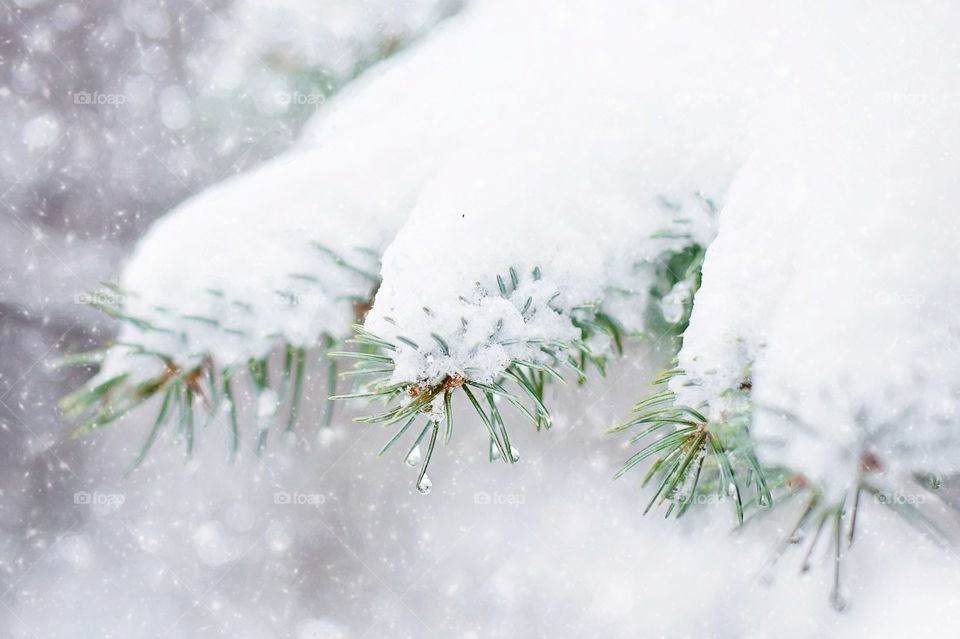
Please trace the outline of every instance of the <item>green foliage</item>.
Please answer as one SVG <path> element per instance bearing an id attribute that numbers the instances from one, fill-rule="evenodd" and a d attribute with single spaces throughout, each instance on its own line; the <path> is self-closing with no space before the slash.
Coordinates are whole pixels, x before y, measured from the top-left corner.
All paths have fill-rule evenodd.
<path id="1" fill-rule="evenodd" d="M 755 455 L 749 433 L 749 393 L 747 389 L 738 391 L 730 405 L 743 407 L 719 421 L 710 420 L 695 408 L 676 404 L 676 395 L 666 387 L 661 389 L 634 405 L 632 418 L 613 428 L 611 432 L 631 434 L 630 443 L 641 445 L 640 449 L 630 457 L 616 474 L 617 479 L 646 461 L 653 460 L 642 481 L 643 487 L 655 480 L 654 493 L 644 512 L 648 512 L 656 505 L 668 503 L 666 516 L 683 516 L 693 504 L 732 499 L 738 523 L 742 523 L 745 509 L 755 506 L 766 508 L 773 502 L 767 477 L 768 471 L 761 467 Z M 653 382 L 655 386 L 663 386 L 673 377 L 683 372 L 679 369 L 670 369 Z M 753 492 L 752 498 L 744 499 L 744 493 Z"/>
<path id="2" fill-rule="evenodd" d="M 281 406 L 287 406 L 283 430 L 291 431 L 298 422 L 309 356 L 318 350 L 322 354 L 331 351 L 337 341 L 330 335 L 321 335 L 314 347 L 291 344 L 277 335 L 277 346 L 273 353 L 238 366 L 223 365 L 210 352 L 184 361 L 171 354 L 158 352 L 134 343 L 116 342 L 98 350 L 70 355 L 62 359 L 60 365 L 100 365 L 112 347 L 124 347 L 133 355 L 156 360 L 158 373 L 144 381 L 132 382 L 130 373 L 123 373 L 104 381 L 98 378 L 61 400 L 61 410 L 67 418 L 81 422 L 73 431 L 74 436 L 83 435 L 113 422 L 154 398 L 161 402 L 157 418 L 134 465 L 141 463 L 166 423 L 172 419 L 189 455 L 194 445 L 194 414 L 199 407 L 209 421 L 220 409 L 222 398 L 228 400 L 227 413 L 231 437 L 231 456 L 236 456 L 240 446 L 240 421 L 236 403 L 238 383 L 247 381 L 258 409 L 267 392 L 277 393 L 276 407 L 266 418 L 256 415 L 258 433 L 255 450 L 260 453 L 266 444 L 273 422 L 280 418 Z M 162 333 L 173 335 L 174 331 L 133 315 L 123 308 L 123 300 L 136 295 L 110 283 L 103 283 L 103 289 L 88 296 L 93 307 L 143 333 Z M 379 286 L 380 278 L 376 271 L 352 263 L 322 244 L 311 242 L 310 246 L 337 267 L 359 276 L 370 284 L 369 296 L 348 299 L 358 320 L 366 313 Z M 166 309 L 154 307 L 157 312 L 170 315 L 168 324 L 172 326 L 193 322 L 241 337 L 243 333 L 225 326 L 216 318 L 197 315 L 177 315 Z M 321 356 L 327 379 L 327 396 L 334 395 L 336 378 L 336 361 Z M 300 282 L 319 282 L 310 273 L 289 273 L 289 279 Z M 358 246 L 355 250 L 375 262 L 379 260 L 379 252 Z M 334 410 L 328 401 L 324 408 L 323 424 L 329 426 Z M 235 299 L 231 304 L 253 313 L 253 306 Z M 207 289 L 205 294 L 222 299 L 223 291 Z M 281 359 L 279 370 L 271 371 L 271 359 Z M 294 304 L 295 294 L 278 290 L 278 294 L 288 295 Z"/>
<path id="3" fill-rule="evenodd" d="M 281 407 L 287 405 L 283 428 L 286 432 L 292 430 L 297 423 L 310 350 L 285 343 L 283 347 L 282 365 L 278 366 L 277 382 L 272 383 L 269 357 L 248 360 L 246 367 L 219 367 L 211 357 L 205 357 L 199 364 L 184 368 L 177 365 L 172 358 L 160 356 L 162 372 L 138 383 L 130 382 L 130 373 L 123 373 L 103 381 L 95 381 L 61 400 L 60 406 L 64 416 L 80 423 L 72 430 L 73 436 L 81 436 L 112 423 L 155 397 L 161 403 L 157 416 L 131 469 L 142 463 L 160 433 L 169 422 L 173 422 L 179 439 L 183 441 L 188 457 L 192 452 L 195 440 L 195 424 L 199 415 L 209 422 L 224 408 L 230 430 L 231 458 L 238 453 L 240 446 L 240 423 L 237 407 L 237 382 L 246 376 L 257 403 L 266 391 L 277 393 L 276 409 L 268 417 L 257 416 L 258 438 L 256 444 L 257 453 L 264 448 L 272 424 L 281 419 Z"/>
<path id="4" fill-rule="evenodd" d="M 345 377 L 369 376 L 374 378 L 355 392 L 332 397 L 333 401 L 362 399 L 379 400 L 391 407 L 387 411 L 357 418 L 356 421 L 388 427 L 401 424 L 380 452 L 381 456 L 406 434 L 418 417 L 424 419 L 424 425 L 410 449 L 415 448 L 428 432 L 433 432 L 429 449 L 422 463 L 422 473 L 426 473 L 433 451 L 434 437 L 440 423 L 444 424 L 444 444 L 450 443 L 453 432 L 453 397 L 457 392 L 467 400 L 484 426 L 497 457 L 510 465 L 517 461 L 500 404 L 505 401 L 538 430 L 551 428 L 552 419 L 544 401 L 544 392 L 548 378 L 566 384 L 554 365 L 514 360 L 498 380 L 487 383 L 456 375 L 445 375 L 434 381 L 390 383 L 393 366 L 391 357 L 380 353 L 394 351 L 396 346 L 369 333 L 360 326 L 356 326 L 356 336 L 347 341 L 367 350 L 331 352 L 330 357 L 357 360 L 358 367 L 340 374 Z"/>
<path id="5" fill-rule="evenodd" d="M 624 335 L 619 323 L 602 311 L 600 303 L 581 306 L 573 310 L 573 322 L 580 330 L 580 338 L 572 341 L 537 339 L 522 342 L 546 356 L 535 361 L 524 359 L 514 359 L 494 381 L 474 379 L 467 372 L 443 375 L 436 379 L 393 381 L 394 362 L 393 355 L 400 343 L 420 350 L 417 342 L 399 335 L 395 344 L 356 325 L 354 337 L 346 341 L 357 350 L 332 352 L 330 357 L 353 360 L 356 366 L 340 375 L 361 380 L 355 392 L 332 397 L 336 400 L 378 400 L 390 407 L 382 412 L 358 418 L 360 422 L 398 428 L 381 452 L 381 455 L 406 434 L 418 416 L 426 421 L 411 449 L 443 423 L 445 444 L 450 441 L 453 431 L 452 403 L 455 394 L 465 398 L 490 436 L 491 459 L 500 459 L 509 464 L 517 461 L 500 404 L 508 404 L 538 431 L 551 428 L 552 419 L 545 402 L 545 388 L 549 382 L 568 383 L 560 369 L 572 370 L 578 382 L 586 381 L 588 363 L 604 375 L 606 370 L 606 355 L 595 352 L 587 343 L 595 343 L 598 337 L 608 340 L 616 354 L 622 353 Z M 497 292 L 506 299 L 517 290 L 521 275 L 511 267 L 506 276 L 497 274 Z M 443 337 L 433 334 L 430 349 L 438 348 L 446 356 L 451 350 Z M 491 343 L 507 346 L 521 343 L 514 339 L 497 339 L 495 330 Z M 422 464 L 424 474 L 433 451 L 432 443 Z M 531 308 L 532 298 L 519 308 L 524 314 Z M 542 276 L 537 267 L 529 275 L 536 280 Z"/>
<path id="6" fill-rule="evenodd" d="M 842 562 L 847 549 L 853 544 L 863 495 L 868 495 L 903 518 L 906 522 L 937 543 L 946 544 L 950 537 L 916 502 L 890 497 L 898 493 L 882 486 L 879 475 L 883 465 L 874 456 L 864 453 L 860 462 L 860 473 L 854 485 L 839 499 L 828 499 L 817 485 L 791 469 L 762 467 L 757 458 L 750 436 L 750 421 L 753 409 L 750 400 L 751 384 L 745 381 L 737 391 L 729 391 L 718 399 L 725 408 L 718 419 L 709 420 L 698 409 L 676 404 L 676 394 L 664 388 L 635 404 L 633 418 L 611 430 L 631 434 L 630 442 L 642 446 L 624 464 L 615 477 L 619 477 L 645 462 L 652 461 L 642 481 L 643 487 L 652 482 L 656 488 L 643 513 L 649 512 L 654 505 L 667 504 L 666 516 L 681 517 L 696 503 L 717 503 L 730 498 L 734 505 L 738 524 L 748 523 L 775 505 L 781 506 L 802 497 L 803 502 L 794 525 L 779 545 L 765 568 L 764 575 L 769 580 L 774 566 L 788 549 L 797 545 L 805 546 L 800 572 L 810 571 L 815 551 L 825 545 L 830 555 L 834 573 L 830 602 L 839 611 L 848 605 L 842 590 Z M 936 490 L 942 482 L 925 476 L 915 484 L 923 489 Z M 683 370 L 671 369 L 662 374 L 653 384 L 661 386 Z"/>
<path id="7" fill-rule="evenodd" d="M 159 402 L 158 414 L 132 467 L 141 464 L 163 428 L 172 421 L 188 455 L 194 447 L 196 415 L 202 415 L 208 422 L 219 413 L 225 399 L 231 445 L 231 458 L 236 455 L 240 447 L 240 420 L 237 407 L 238 383 L 244 383 L 244 395 L 252 395 L 257 405 L 266 392 L 277 393 L 276 407 L 265 424 L 260 416 L 256 417 L 258 433 L 255 449 L 259 453 L 264 448 L 273 423 L 281 418 L 281 407 L 287 406 L 282 429 L 290 432 L 298 422 L 310 353 L 329 351 L 336 343 L 332 337 L 322 335 L 318 348 L 310 349 L 280 340 L 274 353 L 239 366 L 222 366 L 209 354 L 182 363 L 172 355 L 154 351 L 133 343 L 115 342 L 100 349 L 66 356 L 58 363 L 62 366 L 100 366 L 111 348 L 125 347 L 131 356 L 143 356 L 143 365 L 159 371 L 144 380 L 133 381 L 132 373 L 124 372 L 105 380 L 98 377 L 61 400 L 60 407 L 65 418 L 79 423 L 72 430 L 73 436 L 82 436 L 116 421 L 142 405 L 154 400 Z M 149 322 L 126 314 L 119 306 L 102 304 L 103 295 L 93 295 L 96 307 L 113 317 L 146 332 L 160 330 Z M 336 378 L 336 362 L 321 356 L 320 361 L 327 374 L 329 395 L 333 395 Z M 327 402 L 322 423 L 329 426 L 333 407 Z M 212 322 L 198 316 L 197 321 Z M 279 361 L 271 367 L 271 359 Z"/>
<path id="8" fill-rule="evenodd" d="M 821 489 L 799 474 L 791 473 L 781 486 L 782 490 L 775 502 L 781 507 L 797 499 L 803 500 L 795 522 L 778 545 L 764 568 L 763 579 L 772 580 L 773 570 L 789 549 L 796 546 L 801 547 L 803 555 L 800 565 L 801 574 L 812 570 L 814 553 L 824 547 L 831 559 L 833 578 L 830 600 L 832 606 L 840 612 L 848 605 L 842 586 L 843 560 L 847 551 L 854 544 L 860 512 L 866 495 L 876 503 L 894 512 L 906 523 L 939 546 L 946 546 L 954 541 L 949 534 L 941 527 L 916 503 L 903 499 L 893 499 L 899 492 L 883 486 L 877 472 L 878 468 L 861 460 L 860 473 L 853 485 L 839 498 L 833 499 L 826 497 Z M 916 488 L 934 491 L 936 487 L 918 483 Z"/>

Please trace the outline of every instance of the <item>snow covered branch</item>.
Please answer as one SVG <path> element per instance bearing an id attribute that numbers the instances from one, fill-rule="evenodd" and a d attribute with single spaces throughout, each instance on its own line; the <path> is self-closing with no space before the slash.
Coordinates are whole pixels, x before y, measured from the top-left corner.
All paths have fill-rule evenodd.
<path id="1" fill-rule="evenodd" d="M 683 335 L 677 366 L 621 427 L 639 447 L 623 470 L 645 465 L 656 486 L 650 505 L 667 502 L 668 514 L 684 514 L 702 493 L 733 496 L 738 520 L 798 494 L 808 495 L 796 529 L 827 530 L 852 541 L 861 493 L 891 489 L 922 474 L 959 472 L 960 345 L 956 160 L 960 131 L 955 90 L 960 84 L 951 38 L 929 33 L 924 10 L 890 5 L 840 9 L 828 25 L 807 7 L 771 7 L 761 2 L 692 11 L 682 3 L 479 2 L 423 43 L 353 85 L 310 128 L 300 148 L 185 205 L 153 230 L 124 274 L 122 314 L 131 320 L 99 379 L 126 385 L 131 357 L 155 364 L 146 382 L 178 380 L 191 403 L 195 371 L 214 361 L 221 372 L 251 365 L 262 388 L 269 353 L 287 347 L 286 369 L 301 370 L 305 349 L 344 338 L 355 322 L 351 346 L 331 353 L 359 364 L 344 375 L 362 382 L 339 399 L 383 399 L 387 408 L 360 420 L 396 426 L 387 449 L 409 432 L 412 453 L 426 440 L 417 486 L 429 492 L 428 466 L 443 424 L 445 441 L 453 434 L 451 402 L 459 394 L 475 409 L 499 458 L 515 463 L 503 403 L 539 428 L 551 426 L 543 390 L 548 379 L 585 378 L 589 362 L 601 370 L 629 336 Z M 955 24 L 958 9 L 943 4 L 937 8 Z M 835 604 L 841 605 L 837 540 Z M 903 95 L 932 96 L 917 105 Z"/>

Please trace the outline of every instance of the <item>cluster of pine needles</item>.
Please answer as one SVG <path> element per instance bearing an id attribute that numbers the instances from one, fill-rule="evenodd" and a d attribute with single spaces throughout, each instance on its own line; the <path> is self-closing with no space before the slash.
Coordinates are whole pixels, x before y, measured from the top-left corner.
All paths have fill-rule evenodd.
<path id="1" fill-rule="evenodd" d="M 764 580 L 771 579 L 772 570 L 790 547 L 805 546 L 800 567 L 802 574 L 812 569 L 814 553 L 825 546 L 831 558 L 833 582 L 829 600 L 834 608 L 841 611 L 849 604 L 841 586 L 844 553 L 853 545 L 864 495 L 893 512 L 926 537 L 941 546 L 953 543 L 952 536 L 916 503 L 895 497 L 900 493 L 882 482 L 883 462 L 875 454 L 865 451 L 861 453 L 857 478 L 839 499 L 829 499 L 817 485 L 791 469 L 761 466 L 755 453 L 749 430 L 752 408 L 749 402 L 751 385 L 745 381 L 737 391 L 727 391 L 740 395 L 740 411 L 719 421 L 708 420 L 699 410 L 676 403 L 677 395 L 668 389 L 661 389 L 633 406 L 634 417 L 610 431 L 631 433 L 630 443 L 641 445 L 616 474 L 618 478 L 645 462 L 652 462 L 642 480 L 642 486 L 654 485 L 652 497 L 644 510 L 645 515 L 656 505 L 668 503 L 665 516 L 681 517 L 696 503 L 719 503 L 729 499 L 733 503 L 739 529 L 774 506 L 781 507 L 798 499 L 803 500 L 798 515 L 788 533 L 779 544 L 761 573 Z M 936 492 L 943 483 L 937 476 L 915 474 L 911 483 L 914 489 Z M 661 386 L 684 371 L 675 368 L 664 372 L 653 384 Z"/>
<path id="2" fill-rule="evenodd" d="M 481 381 L 470 375 L 471 371 L 442 375 L 435 379 L 393 382 L 394 355 L 401 344 L 422 351 L 421 346 L 410 338 L 399 336 L 390 341 L 372 333 L 359 325 L 354 326 L 354 336 L 346 341 L 355 349 L 329 353 L 331 357 L 355 361 L 354 369 L 340 373 L 341 377 L 358 379 L 361 385 L 355 392 L 334 396 L 334 400 L 367 400 L 380 401 L 389 407 L 385 411 L 357 418 L 359 422 L 397 428 L 380 452 L 381 456 L 409 432 L 419 418 L 424 422 L 407 456 L 429 435 L 429 441 L 417 482 L 419 488 L 425 476 L 442 426 L 444 444 L 450 443 L 454 431 L 453 397 L 459 391 L 476 413 L 489 436 L 491 461 L 497 458 L 511 465 L 519 459 L 499 404 L 506 401 L 538 431 L 551 428 L 552 418 L 545 402 L 545 390 L 550 382 L 568 384 L 560 369 L 574 373 L 579 384 L 587 380 L 587 366 L 592 365 L 603 375 L 606 371 L 606 357 L 588 346 L 599 335 L 606 337 L 617 355 L 623 352 L 623 331 L 617 322 L 602 311 L 599 304 L 577 307 L 574 322 L 582 335 L 579 340 L 565 341 L 541 339 L 523 341 L 543 356 L 536 359 L 513 359 L 497 379 Z M 517 269 L 510 267 L 506 276 L 497 275 L 497 294 L 509 300 L 521 282 Z M 502 319 L 495 327 L 487 343 L 508 346 L 519 344 L 517 339 L 498 337 L 503 325 Z M 443 356 L 450 356 L 449 344 L 441 335 L 431 334 L 435 349 Z M 518 309 L 525 315 L 532 310 L 533 300 L 529 297 Z M 540 268 L 534 268 L 530 275 L 535 281 L 541 278 Z M 424 308 L 424 314 L 431 315 L 430 309 Z"/>
<path id="3" fill-rule="evenodd" d="M 649 512 L 655 505 L 668 504 L 665 516 L 682 517 L 694 503 L 708 501 L 712 495 L 718 502 L 729 498 L 733 502 L 738 523 L 743 523 L 745 508 L 755 505 L 765 508 L 771 504 L 772 498 L 765 471 L 761 466 L 753 449 L 749 434 L 749 420 L 738 415 L 722 423 L 712 422 L 695 408 L 676 404 L 676 394 L 664 388 L 633 405 L 633 416 L 627 421 L 612 428 L 610 432 L 631 434 L 630 444 L 640 444 L 641 448 L 628 458 L 616 475 L 620 477 L 646 461 L 653 460 L 642 482 L 643 486 L 654 483 L 654 493 L 643 513 Z M 682 369 L 675 368 L 664 372 L 652 384 L 663 387 L 672 377 L 683 373 Z M 744 493 L 752 490 L 753 495 L 745 500 Z"/>

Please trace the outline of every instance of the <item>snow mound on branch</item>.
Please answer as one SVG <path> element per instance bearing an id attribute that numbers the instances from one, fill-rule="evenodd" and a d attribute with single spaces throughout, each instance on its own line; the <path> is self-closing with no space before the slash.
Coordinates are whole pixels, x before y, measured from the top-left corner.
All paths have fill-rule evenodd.
<path id="1" fill-rule="evenodd" d="M 960 229 L 956 208 L 960 191 L 955 175 L 960 144 L 958 52 L 953 41 L 895 21 L 896 11 L 874 20 L 875 38 L 900 44 L 880 53 L 866 41 L 845 42 L 848 57 L 859 72 L 821 79 L 783 100 L 778 112 L 789 128 L 769 119 L 761 128 L 757 148 L 731 185 L 716 240 L 707 252 L 701 287 L 679 359 L 686 375 L 671 382 L 682 404 L 710 403 L 715 413 L 723 410 L 722 394 L 748 380 L 752 383 L 755 416 L 752 429 L 765 462 L 795 469 L 834 492 L 853 485 L 865 454 L 876 458 L 893 477 L 910 471 L 957 472 L 960 435 L 960 282 L 956 276 Z M 956 25 L 958 16 L 952 10 L 949 21 Z"/>
<path id="2" fill-rule="evenodd" d="M 121 277 L 122 294 L 98 293 L 94 299 L 115 305 L 138 323 L 124 323 L 116 346 L 110 349 L 100 379 L 123 373 L 151 376 L 162 364 L 151 352 L 170 357 L 178 365 L 190 367 L 209 355 L 222 367 L 264 356 L 281 342 L 309 347 L 323 334 L 345 336 L 357 315 L 350 302 L 368 302 L 376 282 L 358 271 L 377 276 L 381 251 L 400 225 L 423 178 L 423 166 L 412 160 L 410 143 L 372 129 L 366 138 L 354 118 L 337 116 L 337 103 L 357 100 L 336 96 L 314 122 L 298 146 L 246 174 L 234 176 L 183 203 L 152 227 L 139 243 Z M 211 34 L 212 44 L 192 61 L 198 76 L 212 66 L 215 76 L 203 84 L 208 94 L 242 92 L 244 98 L 252 96 L 261 111 L 274 116 L 291 108 L 312 109 L 325 101 L 326 95 L 365 63 L 387 54 L 460 6 L 456 0 L 420 0 L 389 7 L 379 0 L 361 3 L 334 2 L 322 8 L 297 0 L 269 4 L 243 1 Z M 338 259 L 356 268 L 343 268 Z"/>
<path id="3" fill-rule="evenodd" d="M 536 140 L 529 128 L 511 139 L 524 138 L 516 147 L 475 148 L 454 160 L 428 184 L 405 227 L 383 257 L 384 282 L 365 327 L 397 343 L 395 381 L 427 380 L 449 373 L 480 380 L 492 380 L 513 360 L 544 361 L 548 356 L 539 349 L 544 341 L 568 343 L 582 336 L 573 320 L 602 308 L 629 331 L 642 330 L 657 256 L 695 241 L 692 237 L 658 238 L 657 233 L 680 225 L 675 220 L 682 218 L 702 236 L 711 227 L 712 209 L 697 193 L 702 182 L 678 170 L 672 176 L 665 162 L 653 169 L 653 158 L 664 159 L 665 146 L 617 131 L 594 131 L 592 138 L 570 139 L 545 129 Z"/>
<path id="4" fill-rule="evenodd" d="M 314 345 L 322 334 L 345 335 L 356 315 L 350 301 L 367 301 L 376 285 L 379 254 L 398 224 L 393 209 L 412 199 L 404 185 L 382 180 L 372 189 L 359 166 L 348 156 L 333 157 L 325 151 L 307 148 L 288 152 L 249 174 L 237 176 L 194 197 L 156 224 L 142 241 L 123 274 L 120 287 L 124 290 L 123 313 L 149 323 L 150 329 L 126 323 L 119 339 L 174 358 L 179 363 L 193 362 L 209 354 L 222 366 L 266 355 L 281 340 L 297 345 Z M 119 367 L 129 353 L 119 348 L 113 356 Z"/>
<path id="5" fill-rule="evenodd" d="M 766 448 L 766 460 L 800 468 L 827 484 L 856 470 L 861 452 L 873 449 L 910 467 L 953 469 L 958 399 L 956 249 L 960 241 L 950 204 L 957 189 L 951 182 L 957 146 L 957 48 L 946 33 L 930 34 L 927 24 L 958 24 L 957 8 L 945 2 L 918 6 L 846 4 L 832 8 L 827 24 L 807 6 L 769 8 L 759 3 L 693 11 L 686 5 L 575 2 L 517 8 L 483 2 L 458 26 L 384 74 L 366 97 L 380 102 L 423 76 L 433 79 L 416 106 L 392 100 L 425 135 L 427 154 L 444 152 L 443 169 L 429 179 L 409 222 L 385 255 L 383 284 L 366 325 L 371 331 L 397 341 L 395 381 L 420 381 L 452 372 L 486 380 L 496 376 L 511 360 L 544 357 L 530 339 L 565 341 L 578 335 L 572 319 L 580 306 L 617 302 L 617 316 L 629 329 L 641 328 L 650 273 L 641 268 L 669 248 L 652 237 L 657 231 L 676 232 L 676 217 L 690 217 L 694 232 L 673 246 L 712 238 L 709 216 L 697 216 L 693 194 L 705 193 L 723 207 L 721 235 L 705 266 L 706 281 L 680 360 L 688 375 L 673 382 L 683 401 L 721 406 L 723 393 L 752 378 L 758 415 L 755 433 L 768 441 L 790 439 L 791 446 Z M 679 203 L 681 216 L 654 204 L 658 197 Z M 510 268 L 519 274 L 516 291 L 509 279 Z M 519 29 L 529 19 L 541 29 Z M 503 293 L 497 275 L 509 284 Z"/>
<path id="6" fill-rule="evenodd" d="M 714 159 L 725 153 L 722 136 L 689 131 L 681 124 L 692 112 L 712 114 L 717 130 L 735 131 L 738 115 L 719 105 L 693 100 L 672 100 L 647 117 L 671 124 L 672 136 L 640 136 L 631 104 L 652 104 L 648 90 L 623 74 L 630 53 L 621 37 L 598 49 L 601 36 L 583 29 L 569 11 L 595 13 L 600 24 L 617 25 L 609 6 L 530 4 L 519 7 L 497 1 L 482 3 L 451 20 L 422 45 L 399 54 L 339 94 L 308 124 L 298 149 L 256 171 L 232 179 L 178 208 L 143 239 L 121 282 L 130 295 L 125 311 L 171 331 L 167 333 L 127 327 L 120 340 L 179 357 L 196 358 L 208 353 L 227 363 L 265 354 L 279 337 L 302 345 L 324 332 L 344 335 L 350 306 L 334 302 L 370 293 L 367 281 L 339 270 L 309 244 L 319 242 L 348 261 L 371 266 L 364 256 L 350 256 L 356 248 L 379 249 L 394 235 L 428 182 L 436 204 L 459 178 L 452 166 L 475 172 L 497 170 L 500 155 L 513 158 L 512 194 L 526 189 L 521 172 L 537 168 L 538 192 L 556 190 L 558 181 L 580 190 L 573 195 L 558 189 L 550 200 L 559 206 L 540 212 L 554 220 L 563 212 L 580 218 L 566 229 L 565 246 L 577 245 L 596 257 L 578 268 L 547 269 L 559 257 L 533 254 L 523 261 L 505 245 L 500 263 L 488 258 L 484 272 L 466 283 L 486 281 L 513 266 L 527 275 L 538 265 L 551 282 L 538 286 L 538 308 L 555 292 L 555 284 L 588 283 L 564 297 L 563 308 L 599 301 L 614 284 L 636 295 L 624 317 L 629 320 L 644 308 L 647 284 L 627 276 L 652 270 L 648 261 L 659 252 L 693 241 L 706 243 L 713 231 L 703 198 L 726 180 Z M 576 235 L 592 233 L 602 216 L 609 242 L 586 249 Z M 539 314 L 543 337 L 570 337 L 569 317 L 547 329 L 548 313 Z M 649 236 L 679 219 L 684 239 L 652 241 Z M 593 211 L 590 187 L 603 191 L 612 205 L 604 216 Z M 656 89 L 682 96 L 683 82 L 666 73 Z M 550 27 L 538 30 L 539 46 L 531 48 L 529 28 L 546 15 Z M 526 219 L 526 239 L 543 232 L 542 217 Z M 474 233 L 501 223 L 493 216 L 487 223 L 473 216 Z M 446 291 L 456 303 L 456 271 L 450 270 Z M 437 313 L 448 310 L 437 288 Z M 672 171 L 667 171 L 663 153 L 672 153 Z M 579 87 L 569 87 L 571 73 L 580 76 Z M 478 214 L 495 215 L 479 201 Z M 218 238 L 214 255 L 207 244 L 210 237 Z M 635 158 L 631 144 L 648 149 Z M 578 208 L 563 204 L 567 195 L 576 200 Z M 460 313 L 440 320 L 459 324 Z M 594 163 L 617 176 L 601 176 Z M 664 45 L 652 31 L 651 47 Z M 303 298 L 316 301 L 306 305 L 287 302 Z M 621 233 L 625 215 L 632 232 Z M 420 314 L 425 303 L 413 303 L 413 311 Z M 514 220 L 509 205 L 500 212 Z M 310 275 L 318 281 L 297 278 L 290 275 Z"/>
<path id="7" fill-rule="evenodd" d="M 525 3 L 523 7 L 489 1 L 474 8 L 458 26 L 420 48 L 418 56 L 390 69 L 376 86 L 365 87 L 368 105 L 388 97 L 377 92 L 432 78 L 415 104 L 408 104 L 398 90 L 390 94 L 393 109 L 406 110 L 414 130 L 424 132 L 430 154 L 438 128 L 446 161 L 428 182 L 409 221 L 385 255 L 384 280 L 365 328 L 397 344 L 393 382 L 420 382 L 450 373 L 489 381 L 513 360 L 547 360 L 541 342 L 568 342 L 581 336 L 574 320 L 599 308 L 632 332 L 642 330 L 659 258 L 691 244 L 707 244 L 713 236 L 713 205 L 721 200 L 743 147 L 743 128 L 754 106 L 750 101 L 726 99 L 724 86 L 736 72 L 723 51 L 708 62 L 682 51 L 667 60 L 657 53 L 676 48 L 675 38 L 710 38 L 717 18 L 733 27 L 733 15 L 710 15 L 711 20 L 687 21 L 660 5 L 635 6 L 627 3 Z M 644 82 L 636 82 L 636 65 L 644 69 Z M 683 72 L 706 66 L 691 80 Z M 671 29 L 659 30 L 659 20 L 670 21 Z"/>

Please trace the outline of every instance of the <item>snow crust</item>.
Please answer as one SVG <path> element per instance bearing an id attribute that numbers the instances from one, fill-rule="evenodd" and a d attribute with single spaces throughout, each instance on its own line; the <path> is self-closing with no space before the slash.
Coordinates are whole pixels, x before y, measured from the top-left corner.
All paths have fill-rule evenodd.
<path id="1" fill-rule="evenodd" d="M 135 343 L 185 362 L 211 355 L 222 365 L 264 356 L 282 340 L 297 345 L 313 345 L 322 334 L 344 335 L 354 317 L 351 300 L 367 300 L 375 288 L 379 254 L 395 227 L 389 205 L 412 197 L 403 187 L 385 180 L 372 189 L 366 184 L 363 171 L 346 156 L 332 157 L 324 151 L 306 148 L 289 151 L 253 172 L 230 179 L 189 200 L 153 227 L 126 268 L 121 281 L 124 313 L 150 323 L 150 330 L 126 324 L 118 342 Z M 118 366 L 126 366 L 122 350 L 113 354 Z M 355 269 L 344 268 L 337 260 L 343 260 Z"/>
<path id="2" fill-rule="evenodd" d="M 652 27 L 640 41 L 627 32 L 653 24 L 649 7 L 588 3 L 531 3 L 520 10 L 503 2 L 480 3 L 453 38 L 429 41 L 414 58 L 386 73 L 383 82 L 407 85 L 425 76 L 433 79 L 410 114 L 420 131 L 442 127 L 444 141 L 454 140 L 441 169 L 429 181 L 403 230 L 385 254 L 382 286 L 365 327 L 397 343 L 395 381 L 423 381 L 448 373 L 484 380 L 496 377 L 511 360 L 546 360 L 537 340 L 565 342 L 580 336 L 572 320 L 585 308 L 604 310 L 630 331 L 642 330 L 658 257 L 692 243 L 707 243 L 713 235 L 714 207 L 732 170 L 746 112 L 742 104 L 719 104 L 686 96 L 677 71 L 680 60 L 666 61 L 641 83 L 630 73 L 636 63 L 668 45 L 663 33 Z M 497 48 L 477 61 L 468 53 L 485 45 L 497 30 Z M 690 38 L 700 37 L 708 25 L 696 23 L 681 28 Z M 512 26 L 543 17 L 536 30 Z M 509 278 L 511 268 L 518 276 L 516 291 Z M 453 120 L 458 130 L 444 130 Z M 498 276 L 508 284 L 502 293 Z"/>
<path id="3" fill-rule="evenodd" d="M 398 335 L 415 342 L 419 348 L 397 341 L 395 380 L 419 380 L 452 373 L 485 380 L 493 378 L 513 360 L 544 360 L 547 356 L 539 350 L 542 340 L 565 342 L 579 339 L 580 331 L 572 321 L 579 314 L 589 316 L 594 306 L 612 314 L 629 332 L 642 329 L 656 257 L 691 240 L 654 238 L 657 233 L 674 227 L 674 218 L 693 220 L 698 229 L 709 227 L 710 209 L 696 198 L 692 183 L 666 176 L 659 170 L 643 171 L 644 156 L 636 157 L 636 137 L 598 135 L 586 140 L 563 139 L 558 147 L 548 132 L 531 146 L 535 152 L 475 148 L 464 157 L 452 161 L 426 188 L 409 221 L 384 257 L 384 283 L 365 327 L 394 341 Z"/>
<path id="4" fill-rule="evenodd" d="M 930 3 L 922 9 L 884 6 L 868 11 L 870 29 L 842 39 L 843 22 L 821 27 L 837 49 L 820 53 L 829 60 L 780 96 L 757 124 L 753 151 L 730 185 L 717 239 L 708 251 L 690 325 L 679 360 L 687 375 L 671 382 L 682 402 L 695 405 L 705 402 L 722 413 L 725 392 L 748 380 L 753 385 L 754 433 L 765 462 L 797 469 L 832 491 L 852 485 L 864 455 L 875 455 L 891 476 L 916 471 L 956 472 L 960 391 L 958 334 L 960 283 L 956 276 L 960 231 L 955 204 L 960 193 L 955 176 L 960 139 L 958 49 L 948 34 L 927 27 L 932 15 L 956 24 L 956 9 Z"/>

